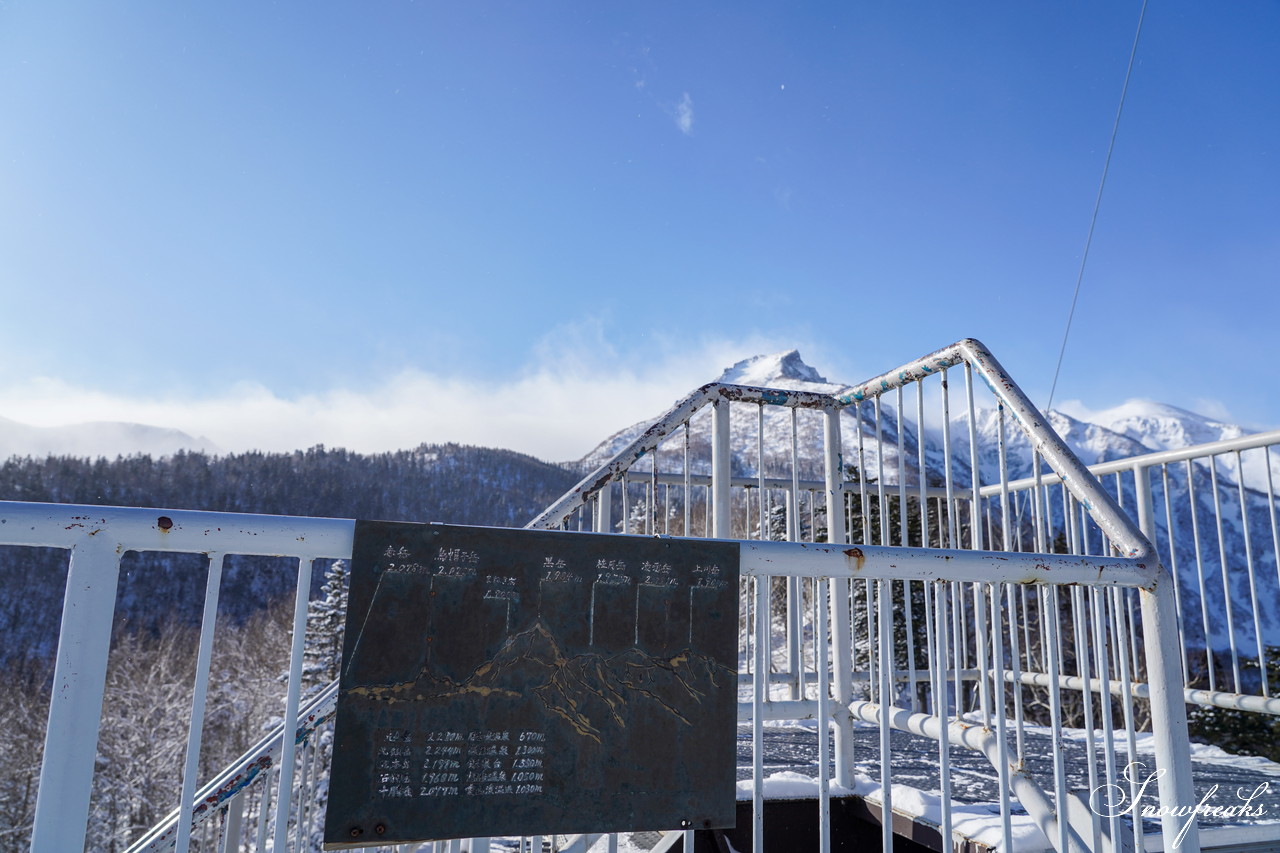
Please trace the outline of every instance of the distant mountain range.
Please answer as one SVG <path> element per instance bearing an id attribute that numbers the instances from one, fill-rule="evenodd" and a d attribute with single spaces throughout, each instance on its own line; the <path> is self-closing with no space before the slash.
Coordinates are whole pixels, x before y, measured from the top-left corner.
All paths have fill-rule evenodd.
<path id="1" fill-rule="evenodd" d="M 1135 398 L 1119 406 L 1092 414 L 1087 422 L 1055 409 L 1048 413 L 1049 422 L 1085 465 L 1245 435 L 1251 431 L 1163 403 Z M 725 370 L 716 382 L 832 394 L 848 389 L 848 385 L 829 381 L 804 361 L 797 350 L 748 358 Z M 983 483 L 998 482 L 998 458 L 995 454 L 999 421 L 995 409 L 979 406 L 975 411 L 979 448 L 980 477 Z M 731 440 L 736 474 L 755 474 L 758 451 L 758 421 L 754 416 L 734 417 Z M 767 406 L 765 421 L 766 473 L 772 456 L 790 465 L 790 421 L 783 411 Z M 613 434 L 575 464 L 577 468 L 588 471 L 605 462 L 647 428 L 652 421 L 642 421 Z M 800 420 L 797 452 L 800 467 L 816 476 L 821 470 L 821 427 L 816 418 Z M 968 483 L 968 415 L 953 398 L 952 435 L 953 468 Z M 882 404 L 886 468 L 896 468 L 897 442 L 896 413 L 891 395 Z M 1031 462 L 1028 444 L 1008 425 L 1011 476 L 1017 478 L 1029 474 Z M 908 471 L 915 472 L 919 434 L 911 402 L 904 413 L 903 442 Z M 841 436 L 846 460 L 854 453 L 859 441 L 854 407 L 846 410 Z M 942 438 L 940 425 L 927 423 L 923 434 L 927 456 L 941 453 Z M 874 429 L 864 425 L 862 443 L 869 459 L 875 451 Z M 1234 484 L 1234 460 L 1220 460 L 1219 472 Z M 1280 460 L 1273 463 L 1273 478 L 1280 482 Z M 1246 476 L 1264 475 L 1263 469 L 1246 469 Z M 695 453 L 695 463 L 710 464 Z"/>
<path id="2" fill-rule="evenodd" d="M 180 430 L 134 423 L 118 422 L 92 422 L 52 427 L 35 426 L 0 417 L 0 461 L 16 457 L 44 458 L 50 456 L 64 456 L 80 458 L 116 457 L 144 454 L 155 456 L 168 456 L 182 450 L 216 453 L 220 450 L 215 443 L 204 437 L 194 437 Z"/>
<path id="3" fill-rule="evenodd" d="M 1212 471 L 1204 464 L 1194 465 L 1189 480 L 1183 463 L 1168 468 L 1169 518 L 1165 514 L 1164 479 L 1160 471 L 1153 473 L 1158 549 L 1178 577 L 1188 643 L 1198 642 L 1207 632 L 1214 646 L 1224 646 L 1230 629 L 1246 651 L 1255 643 L 1251 601 L 1280 602 L 1271 512 L 1266 496 L 1268 464 L 1272 483 L 1280 488 L 1280 454 L 1254 450 L 1238 459 L 1234 453 L 1217 457 Z M 1048 412 L 1048 422 L 1086 465 L 1247 435 L 1249 430 L 1166 404 L 1137 399 L 1091 415 L 1087 421 L 1056 410 Z M 878 479 L 878 446 L 884 455 L 884 482 L 897 484 L 898 420 L 893 393 L 882 400 L 879 445 L 870 403 L 864 403 L 861 424 L 855 406 L 844 409 L 841 429 L 844 463 L 858 465 L 867 479 Z M 719 377 L 718 382 L 834 394 L 849 386 L 830 382 L 793 351 L 751 357 L 732 366 Z M 920 442 L 924 445 L 927 470 L 941 471 L 944 448 L 941 421 L 917 427 L 913 393 L 902 417 L 901 436 L 907 483 L 918 483 Z M 760 466 L 760 414 L 741 406 L 731 417 L 731 470 L 735 476 L 756 476 Z M 763 426 L 764 471 L 769 477 L 789 474 L 792 454 L 791 417 L 781 407 L 765 406 Z M 984 485 L 999 483 L 999 417 L 995 408 L 976 406 L 974 414 L 979 482 Z M 958 490 L 970 485 L 969 415 L 957 380 L 952 385 L 951 454 L 953 479 Z M 801 478 L 822 479 L 822 419 L 802 416 L 797 419 L 796 463 Z M 616 432 L 575 464 L 580 471 L 589 471 L 611 458 L 652 424 L 649 420 Z M 1005 429 L 1009 475 L 1013 480 L 1032 476 L 1031 445 L 1009 419 Z M 690 443 L 691 467 L 697 473 L 710 472 L 710 450 L 705 429 L 695 429 Z M 1266 644 L 1280 647 L 1280 610 L 1267 606 L 1259 616 Z M 1132 513 L 1134 505 L 1132 477 L 1122 483 L 1120 503 Z M 664 461 L 659 449 L 659 470 L 679 470 L 680 458 Z M 1054 529 L 1063 529 L 1061 509 L 1052 510 Z M 1115 477 L 1107 476 L 1103 486 L 1116 495 Z M 1253 579 L 1246 570 L 1250 549 L 1255 563 Z M 1175 533 L 1175 548 L 1168 548 L 1170 520 Z M 1226 600 L 1231 601 L 1232 627 L 1228 627 Z M 695 415 L 695 422 L 710 417 L 706 408 Z M 1200 606 L 1202 575 L 1207 609 Z M 1222 525 L 1217 525 L 1215 506 L 1222 508 Z M 1194 490 L 1195 519 L 1188 492 Z M 1245 489 L 1238 488 L 1242 466 Z M 1242 490 L 1246 511 L 1239 510 Z"/>

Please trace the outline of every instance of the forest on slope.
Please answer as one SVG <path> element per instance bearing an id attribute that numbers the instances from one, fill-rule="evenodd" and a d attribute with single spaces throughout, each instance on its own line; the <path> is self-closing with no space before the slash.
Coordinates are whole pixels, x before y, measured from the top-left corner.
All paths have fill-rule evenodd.
<path id="1" fill-rule="evenodd" d="M 0 464 L 0 500 L 6 500 L 466 524 L 520 527 L 577 481 L 574 472 L 512 451 L 447 444 L 369 455 L 319 446 L 291 453 L 247 453 L 218 456 L 181 452 L 169 457 L 134 456 L 92 460 L 67 457 L 14 458 Z M 66 575 L 66 553 L 60 550 L 0 547 L 0 663 L 47 657 L 54 649 Z M 122 566 L 116 622 L 154 631 L 160 618 L 191 622 L 198 618 L 205 560 L 195 555 L 126 554 Z M 221 611 L 234 620 L 242 621 L 293 591 L 292 571 L 287 561 L 244 557 L 228 559 Z"/>
<path id="2" fill-rule="evenodd" d="M 215 457 L 199 453 L 89 460 L 69 457 L 15 458 L 0 464 L 0 499 L 11 500 L 520 527 L 577 481 L 574 472 L 510 451 L 446 444 L 370 456 L 319 447 L 288 454 L 249 453 Z M 104 704 L 113 709 L 103 720 L 89 818 L 92 851 L 120 851 L 172 808 L 179 776 L 207 561 L 199 555 L 126 554 L 123 560 Z M 48 692 L 67 570 L 66 551 L 0 546 L 0 674 L 8 688 L 0 693 L 0 852 L 25 850 L 29 839 L 48 707 Z M 206 778 L 259 736 L 262 726 L 278 718 L 281 677 L 287 666 L 296 560 L 228 556 L 224 572 L 215 655 L 199 774 Z M 323 606 L 340 595 L 332 587 L 343 565 L 325 563 L 313 572 L 313 620 L 333 615 Z M 313 660 L 310 646 L 305 682 L 314 686 L 334 678 L 336 647 L 328 650 L 325 664 Z M 340 625 L 327 625 L 317 636 L 340 638 Z"/>

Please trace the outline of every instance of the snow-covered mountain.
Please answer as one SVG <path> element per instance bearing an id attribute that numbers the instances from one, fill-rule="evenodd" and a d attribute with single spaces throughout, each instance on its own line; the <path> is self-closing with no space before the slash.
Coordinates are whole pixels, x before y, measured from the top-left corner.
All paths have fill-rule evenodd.
<path id="1" fill-rule="evenodd" d="M 1252 648 L 1255 641 L 1250 603 L 1255 595 L 1261 601 L 1280 601 L 1280 593 L 1267 492 L 1268 466 L 1273 484 L 1280 488 L 1280 453 L 1253 450 L 1238 458 L 1234 452 L 1216 457 L 1214 465 L 1178 463 L 1152 471 L 1158 549 L 1178 577 L 1188 642 L 1208 634 L 1215 646 L 1223 646 L 1233 630 L 1242 649 Z M 1151 400 L 1135 399 L 1082 420 L 1060 411 L 1048 412 L 1049 423 L 1081 460 L 1088 465 L 1242 436 L 1249 430 Z M 923 442 L 930 482 L 936 485 L 946 456 L 941 416 L 926 414 L 924 430 L 917 425 L 915 393 L 904 395 L 904 415 L 899 421 L 896 394 L 884 395 L 877 420 L 873 402 L 845 408 L 841 419 L 844 462 L 858 467 L 866 479 L 897 483 L 899 446 L 905 462 L 901 469 L 909 485 L 919 483 L 919 442 Z M 762 460 L 765 476 L 789 476 L 792 453 L 792 411 L 777 406 L 738 406 L 731 415 L 731 466 L 735 476 L 757 476 Z M 957 490 L 970 486 L 970 458 L 976 459 L 980 484 L 999 483 L 999 415 L 994 405 L 975 406 L 973 431 L 978 449 L 971 458 L 969 416 L 962 392 L 962 377 L 951 382 L 950 437 L 951 471 Z M 718 382 L 832 394 L 848 387 L 824 378 L 794 350 L 746 359 L 723 371 Z M 803 410 L 796 415 L 795 457 L 800 478 L 822 478 L 822 417 Z M 1032 446 L 1008 418 L 1005 427 L 1009 478 L 1014 480 L 1032 476 Z M 652 423 L 644 421 L 612 435 L 576 464 L 586 472 L 606 462 Z M 706 407 L 695 416 L 691 437 L 691 468 L 698 473 L 709 472 L 710 448 L 701 422 L 710 416 Z M 1280 646 L 1280 608 L 1266 607 L 1259 618 L 1266 644 Z M 1121 480 L 1120 504 L 1132 513 L 1135 505 L 1132 476 Z M 1052 528 L 1063 530 L 1061 504 L 1050 509 Z M 659 469 L 679 470 L 679 458 L 665 459 L 660 449 Z M 1103 486 L 1115 496 L 1117 480 L 1108 474 Z M 940 410 L 936 399 L 928 401 L 925 412 Z M 1250 549 L 1254 563 L 1252 578 L 1247 566 Z M 1202 585 L 1207 608 L 1200 607 Z M 1170 491 L 1166 514 L 1165 487 Z M 1168 528 L 1174 531 L 1172 550 Z"/>
<path id="2" fill-rule="evenodd" d="M 1091 415 L 1087 421 L 1054 409 L 1047 414 L 1050 425 L 1086 465 L 1247 435 L 1248 430 L 1169 405 L 1142 399 L 1133 399 L 1119 406 Z M 715 381 L 723 383 L 833 394 L 850 386 L 832 382 L 804 361 L 797 350 L 747 358 L 726 369 Z M 875 450 L 882 442 L 887 481 L 896 482 L 899 421 L 892 394 L 881 402 L 880 435 L 877 439 L 873 403 L 863 403 L 861 424 L 856 407 L 845 408 L 842 436 L 845 459 L 857 458 L 859 444 L 867 461 L 875 459 Z M 999 416 L 995 407 L 978 405 L 974 413 L 980 483 L 999 482 Z M 757 474 L 759 418 L 735 411 L 732 428 L 735 474 Z M 771 458 L 790 460 L 790 414 L 780 408 L 764 407 L 764 448 L 766 475 Z M 969 485 L 969 439 L 968 412 L 952 400 L 950 439 L 953 472 L 962 485 Z M 797 458 L 802 469 L 821 470 L 821 426 L 818 416 L 802 411 L 797 419 Z M 611 435 L 574 465 L 588 471 L 608 460 L 652 423 L 645 420 Z M 1005 428 L 1011 479 L 1030 476 L 1031 458 L 1029 442 L 1007 418 Z M 912 402 L 906 403 L 901 422 L 902 442 L 909 479 L 918 474 L 918 428 Z M 944 436 L 940 424 L 927 420 L 923 435 L 927 459 L 941 456 Z M 1246 481 L 1253 485 L 1265 479 L 1263 457 L 1245 460 Z M 1237 478 L 1234 458 L 1219 459 L 1218 473 L 1226 483 L 1234 484 Z M 1274 481 L 1280 485 L 1280 461 L 1272 461 Z M 710 464 L 694 453 L 694 466 Z"/>
<path id="3" fill-rule="evenodd" d="M 180 450 L 217 452 L 217 446 L 206 438 L 192 436 L 179 430 L 126 422 L 95 422 L 53 427 L 35 426 L 0 417 L 0 461 L 16 456 L 38 458 L 50 456 L 69 456 L 83 458 L 114 457 L 144 454 L 155 456 L 169 456 Z"/>

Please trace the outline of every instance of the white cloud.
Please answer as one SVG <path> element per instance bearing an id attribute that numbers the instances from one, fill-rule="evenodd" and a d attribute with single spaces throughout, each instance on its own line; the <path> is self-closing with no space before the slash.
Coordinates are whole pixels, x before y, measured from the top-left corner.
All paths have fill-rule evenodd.
<path id="1" fill-rule="evenodd" d="M 1191 405 L 1191 410 L 1221 423 L 1234 424 L 1239 423 L 1224 402 L 1220 400 L 1211 398 L 1197 398 Z"/>
<path id="2" fill-rule="evenodd" d="M 409 369 L 375 383 L 284 397 L 260 383 L 246 382 L 203 398 L 142 396 L 108 393 L 51 377 L 0 388 L 0 411 L 12 420 L 39 426 L 56 426 L 96 421 L 119 421 L 175 428 L 211 440 L 223 453 L 249 450 L 290 451 L 320 444 L 363 452 L 378 452 L 446 442 L 508 448 L 556 462 L 579 458 L 613 432 L 662 413 L 692 389 L 717 378 L 723 369 L 748 356 L 800 346 L 803 355 L 822 372 L 827 365 L 812 358 L 820 353 L 804 341 L 760 337 L 735 340 L 677 341 L 650 336 L 644 353 L 620 355 L 610 346 L 604 323 L 592 320 L 553 329 L 538 348 L 534 362 L 511 377 L 489 383 Z M 116 453 L 109 445 L 96 451 L 110 456 Z"/>
<path id="3" fill-rule="evenodd" d="M 1088 423 L 1093 421 L 1093 419 L 1101 410 L 1092 409 L 1086 406 L 1081 400 L 1074 399 L 1060 401 L 1054 408 L 1059 411 L 1077 420 Z"/>
<path id="4" fill-rule="evenodd" d="M 678 128 L 686 135 L 692 135 L 694 120 L 694 112 L 692 99 L 688 92 L 684 92 L 675 110 L 675 121 Z"/>

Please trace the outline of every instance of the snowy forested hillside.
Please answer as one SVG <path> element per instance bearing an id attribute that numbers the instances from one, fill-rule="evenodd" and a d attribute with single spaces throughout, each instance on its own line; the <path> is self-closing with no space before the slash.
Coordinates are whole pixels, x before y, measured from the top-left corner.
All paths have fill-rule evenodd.
<path id="1" fill-rule="evenodd" d="M 159 459 L 143 456 L 94 461 L 64 457 L 12 459 L 0 464 L 0 499 L 429 522 L 433 521 L 519 527 L 570 486 L 575 476 L 563 469 L 514 452 L 449 444 L 376 455 L 364 455 L 318 447 L 289 454 L 246 453 L 213 458 L 200 453 L 182 453 Z M 54 648 L 66 573 L 65 552 L 0 547 L 0 661 L 49 655 Z M 117 621 L 150 627 L 160 618 L 198 619 L 204 563 L 199 557 L 127 554 L 123 565 Z M 284 561 L 259 558 L 229 558 L 222 606 L 230 618 L 242 620 L 280 597 L 292 595 L 291 571 Z"/>

